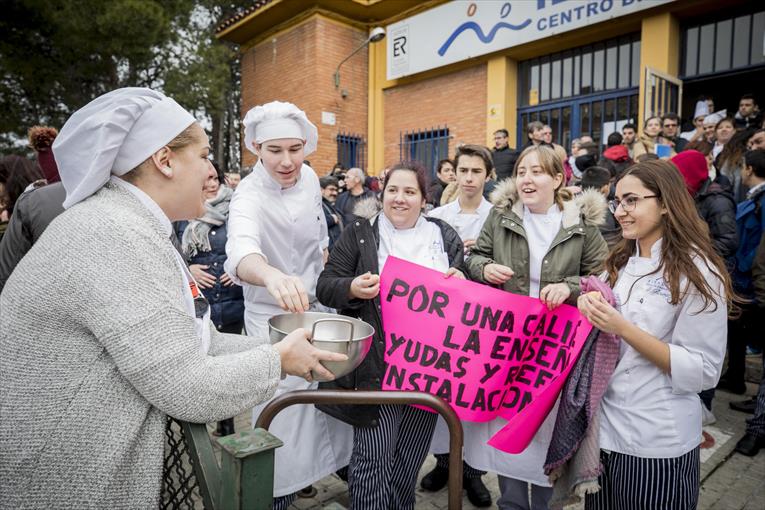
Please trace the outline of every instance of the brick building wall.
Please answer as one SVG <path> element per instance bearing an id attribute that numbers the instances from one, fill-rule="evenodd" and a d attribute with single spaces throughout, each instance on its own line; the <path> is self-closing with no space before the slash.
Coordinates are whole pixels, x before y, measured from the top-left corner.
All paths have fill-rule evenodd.
<path id="1" fill-rule="evenodd" d="M 485 62 L 473 67 L 405 85 L 401 85 L 384 91 L 384 114 L 385 166 L 393 164 L 400 159 L 399 142 L 400 131 L 425 130 L 439 126 L 448 126 L 450 135 L 449 146 L 449 156 L 453 156 L 458 143 L 469 143 L 484 144 L 486 136 L 487 69 Z"/>
<path id="2" fill-rule="evenodd" d="M 292 102 L 305 111 L 308 117 L 318 127 L 319 139 L 317 151 L 307 157 L 319 175 L 326 174 L 337 161 L 336 135 L 340 132 L 358 133 L 366 140 L 368 96 L 368 52 L 364 48 L 343 65 L 340 71 L 341 81 L 340 89 L 335 89 L 333 75 L 338 64 L 368 37 L 365 31 L 317 15 L 289 30 L 254 46 L 242 54 L 242 107 L 243 115 L 254 106 L 275 100 Z M 334 126 L 322 124 L 322 111 L 334 113 L 337 121 Z M 246 166 L 256 163 L 256 157 L 244 147 L 242 164 Z M 341 89 L 349 91 L 346 98 L 341 97 Z"/>

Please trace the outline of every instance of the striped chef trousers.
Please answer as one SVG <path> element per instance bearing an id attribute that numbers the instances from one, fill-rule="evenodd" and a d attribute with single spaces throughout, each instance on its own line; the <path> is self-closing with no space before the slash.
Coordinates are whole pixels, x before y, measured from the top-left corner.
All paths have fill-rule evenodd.
<path id="1" fill-rule="evenodd" d="M 379 426 L 371 428 L 354 427 L 354 437 L 353 448 L 349 466 L 349 492 L 352 510 L 400 510 L 413 509 L 415 504 L 415 490 L 418 473 L 427 455 L 438 415 L 434 413 L 418 409 L 408 405 L 380 405 L 379 410 Z"/>
<path id="2" fill-rule="evenodd" d="M 595 494 L 588 494 L 585 499 L 585 510 L 659 510 L 696 510 L 699 494 L 700 465 L 699 446 L 691 451 L 681 456 L 672 458 L 644 458 L 618 453 L 601 451 L 601 461 L 603 465 L 603 471 L 598 480 L 602 490 Z"/>

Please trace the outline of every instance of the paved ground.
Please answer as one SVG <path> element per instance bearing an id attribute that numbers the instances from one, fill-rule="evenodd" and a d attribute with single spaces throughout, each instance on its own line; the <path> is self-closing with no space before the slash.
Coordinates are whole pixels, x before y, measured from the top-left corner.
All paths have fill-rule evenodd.
<path id="1" fill-rule="evenodd" d="M 743 399 L 744 397 L 718 391 L 713 410 L 718 422 L 703 429 L 714 438 L 713 444 L 702 449 L 701 488 L 699 510 L 761 510 L 765 508 L 765 451 L 761 451 L 756 457 L 750 458 L 733 452 L 734 446 L 745 430 L 745 418 L 749 416 L 729 409 L 728 402 Z M 312 498 L 299 498 L 291 508 L 301 510 L 317 509 L 342 510 L 348 508 L 347 485 L 334 475 L 322 480 L 316 484 L 317 494 Z M 432 494 L 417 488 L 417 509 L 430 510 L 447 508 L 447 489 Z M 747 359 L 748 380 L 748 395 L 755 395 L 757 388 L 753 381 L 759 381 L 762 365 L 759 357 Z M 495 501 L 499 495 L 496 476 L 487 473 L 483 478 Z M 249 415 L 242 415 L 236 418 L 237 429 L 250 426 Z M 431 470 L 435 462 L 431 455 L 420 472 L 420 477 Z M 463 497 L 464 509 L 474 509 L 467 499 Z M 572 506 L 566 510 L 577 510 L 582 507 Z"/>

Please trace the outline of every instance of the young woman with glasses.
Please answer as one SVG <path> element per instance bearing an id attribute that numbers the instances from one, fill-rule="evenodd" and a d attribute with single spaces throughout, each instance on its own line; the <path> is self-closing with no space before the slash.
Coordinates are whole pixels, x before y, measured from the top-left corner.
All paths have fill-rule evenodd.
<path id="1" fill-rule="evenodd" d="M 599 478 L 600 492 L 586 496 L 586 509 L 636 509 L 645 508 L 696 509 L 699 492 L 699 447 L 702 437 L 702 410 L 697 394 L 704 389 L 713 388 L 719 379 L 725 352 L 728 308 L 732 298 L 731 281 L 723 261 L 713 248 L 707 229 L 697 212 L 680 173 L 667 161 L 651 160 L 632 166 L 616 184 L 616 198 L 609 205 L 622 227 L 623 238 L 605 261 L 606 276 L 620 305 L 618 310 L 602 300 L 588 294 L 578 297 L 579 310 L 599 330 L 621 336 L 620 358 L 601 404 L 599 441 L 604 471 Z"/>

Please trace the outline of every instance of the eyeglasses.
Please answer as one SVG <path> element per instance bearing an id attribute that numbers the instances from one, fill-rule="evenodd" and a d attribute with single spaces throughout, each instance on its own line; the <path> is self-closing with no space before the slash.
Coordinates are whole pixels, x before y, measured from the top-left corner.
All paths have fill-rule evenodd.
<path id="1" fill-rule="evenodd" d="M 643 199 L 654 198 L 658 198 L 658 195 L 649 195 L 645 196 L 632 195 L 625 197 L 621 200 L 612 200 L 608 202 L 608 207 L 612 214 L 615 214 L 618 207 L 621 206 L 624 212 L 629 212 L 633 211 L 636 207 L 638 202 Z"/>

